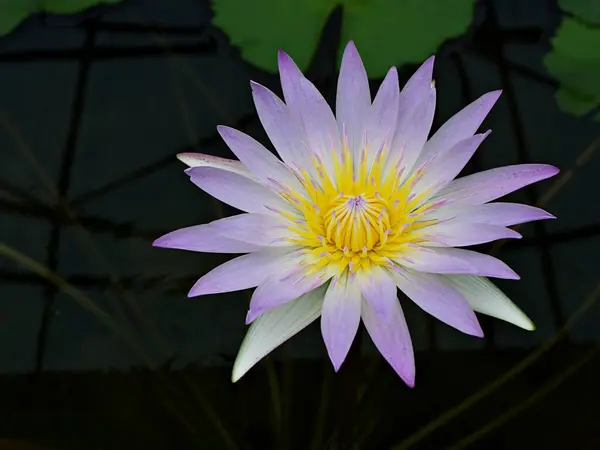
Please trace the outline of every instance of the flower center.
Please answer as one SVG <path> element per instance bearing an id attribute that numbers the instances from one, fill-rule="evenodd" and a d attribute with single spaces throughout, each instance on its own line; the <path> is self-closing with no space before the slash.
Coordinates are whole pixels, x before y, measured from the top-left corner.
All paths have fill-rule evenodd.
<path id="1" fill-rule="evenodd" d="M 423 203 L 423 195 L 413 193 L 413 187 L 422 175 L 422 170 L 415 171 L 402 182 L 402 170 L 396 165 L 385 169 L 385 151 L 379 152 L 372 162 L 367 159 L 365 149 L 360 157 L 355 161 L 345 145 L 340 156 L 334 154 L 332 167 L 328 170 L 318 156 L 314 156 L 312 170 L 300 170 L 295 173 L 306 192 L 299 193 L 284 185 L 279 194 L 298 210 L 298 215 L 277 211 L 291 222 L 289 228 L 294 236 L 285 239 L 299 246 L 305 258 L 303 263 L 307 272 L 313 273 L 328 269 L 340 274 L 346 270 L 353 272 L 367 270 L 373 265 L 388 265 L 408 248 L 419 244 L 424 238 L 418 232 L 432 222 L 421 220 L 423 213 L 436 205 L 435 203 Z"/>
<path id="2" fill-rule="evenodd" d="M 379 244 L 384 242 L 391 231 L 390 217 L 385 202 L 381 199 L 369 194 L 363 193 L 355 196 L 341 195 L 333 201 L 323 218 L 326 242 L 343 251 L 349 251 L 354 253 L 370 251 Z"/>

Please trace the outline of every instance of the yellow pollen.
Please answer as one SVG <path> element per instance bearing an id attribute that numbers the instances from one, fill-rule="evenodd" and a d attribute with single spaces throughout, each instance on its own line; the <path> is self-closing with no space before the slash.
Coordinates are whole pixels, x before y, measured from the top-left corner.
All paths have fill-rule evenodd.
<path id="1" fill-rule="evenodd" d="M 324 269 L 332 269 L 334 273 L 340 274 L 346 271 L 368 270 L 372 265 L 390 265 L 392 259 L 398 258 L 407 249 L 412 249 L 424 240 L 416 231 L 433 223 L 421 220 L 423 213 L 428 212 L 439 205 L 432 203 L 423 203 L 426 193 L 415 195 L 411 192 L 416 183 L 423 175 L 423 170 L 418 170 L 401 183 L 402 169 L 396 165 L 391 165 L 392 169 L 386 169 L 387 149 L 382 147 L 371 162 L 366 156 L 366 149 L 362 150 L 360 158 L 354 161 L 348 148 L 345 144 L 340 155 L 334 152 L 332 168 L 329 172 L 320 157 L 312 157 L 313 170 L 298 172 L 297 177 L 307 193 L 300 194 L 289 189 L 282 189 L 281 194 L 299 213 L 301 217 L 294 220 L 289 228 L 295 235 L 287 240 L 302 247 L 307 258 L 305 270 L 311 274 Z"/>

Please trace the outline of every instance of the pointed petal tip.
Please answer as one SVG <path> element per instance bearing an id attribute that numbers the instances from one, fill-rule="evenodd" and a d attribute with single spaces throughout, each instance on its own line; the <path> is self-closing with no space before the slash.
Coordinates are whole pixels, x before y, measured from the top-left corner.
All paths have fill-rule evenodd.
<path id="1" fill-rule="evenodd" d="M 197 158 L 196 153 L 188 152 L 183 152 L 185 153 L 180 153 L 176 155 L 176 158 L 183 163 L 189 167 L 187 168 L 193 167 L 195 159 Z"/>
<path id="2" fill-rule="evenodd" d="M 415 380 L 416 376 L 415 375 L 414 365 L 413 363 L 412 370 L 405 367 L 392 367 L 397 374 L 404 382 L 410 389 L 414 388 L 415 384 Z"/>
<path id="3" fill-rule="evenodd" d="M 165 235 L 156 239 L 152 242 L 152 246 L 154 247 L 158 247 L 162 248 L 167 247 L 168 243 L 168 240 L 164 238 L 169 235 Z"/>
<path id="4" fill-rule="evenodd" d="M 358 55 L 358 51 L 356 46 L 353 40 L 349 40 L 347 44 L 346 45 L 344 52 L 350 52 L 354 53 Z"/>
<path id="5" fill-rule="evenodd" d="M 260 316 L 264 312 L 261 310 L 248 310 L 245 321 L 245 324 L 248 325 L 250 324 Z"/>

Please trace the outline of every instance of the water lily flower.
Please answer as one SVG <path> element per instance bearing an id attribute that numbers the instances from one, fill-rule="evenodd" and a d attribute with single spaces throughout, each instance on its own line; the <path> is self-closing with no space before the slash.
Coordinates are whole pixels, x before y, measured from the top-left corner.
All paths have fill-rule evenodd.
<path id="1" fill-rule="evenodd" d="M 436 89 L 432 79 L 434 58 L 427 59 L 400 91 L 396 68 L 391 67 L 372 102 L 366 70 L 352 41 L 345 48 L 337 87 L 336 116 L 313 84 L 305 78 L 290 57 L 281 50 L 277 57 L 285 102 L 261 84 L 250 83 L 258 116 L 279 158 L 247 134 L 221 125 L 217 131 L 240 161 L 189 153 L 177 155 L 189 168 L 185 171 L 195 185 L 219 200 L 244 212 L 238 215 L 174 231 L 154 241 L 155 246 L 203 252 L 242 254 L 207 273 L 192 287 L 189 297 L 255 288 L 245 323 L 251 324 L 234 364 L 232 380 L 236 381 L 268 353 L 320 317 L 323 340 L 334 368 L 337 372 L 348 353 L 361 321 L 379 351 L 408 386 L 414 386 L 415 364 L 409 331 L 397 293 L 399 289 L 423 310 L 457 330 L 478 337 L 483 336 L 475 311 L 501 319 L 531 331 L 535 325 L 487 278 L 519 279 L 518 275 L 499 259 L 461 247 L 522 236 L 508 226 L 554 217 L 537 207 L 492 201 L 532 183 L 549 178 L 559 171 L 545 164 L 523 164 L 492 169 L 455 179 L 490 132 L 475 133 L 500 95 L 500 91 L 486 93 L 452 117 L 428 139 L 435 109 Z"/>

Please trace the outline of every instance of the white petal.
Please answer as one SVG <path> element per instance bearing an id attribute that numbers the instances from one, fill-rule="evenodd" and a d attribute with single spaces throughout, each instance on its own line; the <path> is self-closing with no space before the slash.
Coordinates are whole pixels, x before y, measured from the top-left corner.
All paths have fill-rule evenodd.
<path id="1" fill-rule="evenodd" d="M 535 326 L 531 320 L 501 291 L 491 282 L 487 278 L 467 275 L 449 275 L 445 277 L 452 286 L 460 292 L 475 311 L 481 313 L 503 320 L 529 331 L 535 330 Z"/>
<path id="2" fill-rule="evenodd" d="M 293 301 L 268 311 L 252 323 L 241 346 L 235 361 L 232 374 L 232 381 L 236 382 L 251 368 L 266 355 L 317 319 L 321 313 L 325 288 L 321 287 L 314 290 Z"/>

